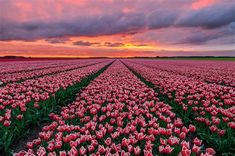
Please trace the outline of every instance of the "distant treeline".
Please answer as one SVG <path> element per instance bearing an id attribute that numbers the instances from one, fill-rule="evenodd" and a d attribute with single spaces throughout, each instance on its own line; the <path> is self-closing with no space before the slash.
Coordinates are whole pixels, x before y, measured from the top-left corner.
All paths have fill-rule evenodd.
<path id="1" fill-rule="evenodd" d="M 132 58 L 235 58 L 234 56 L 157 56 L 155 57 L 129 57 Z"/>
<path id="2" fill-rule="evenodd" d="M 91 59 L 106 58 L 110 58 L 108 57 L 85 57 L 87 58 L 81 57 L 31 57 L 17 56 L 0 56 L 0 59 Z"/>
<path id="3" fill-rule="evenodd" d="M 14 59 L 21 58 L 19 59 L 25 58 L 29 58 L 31 57 L 18 56 L 4 56 L 0 57 L 0 58 L 5 59 L 3 58 L 8 59 Z"/>

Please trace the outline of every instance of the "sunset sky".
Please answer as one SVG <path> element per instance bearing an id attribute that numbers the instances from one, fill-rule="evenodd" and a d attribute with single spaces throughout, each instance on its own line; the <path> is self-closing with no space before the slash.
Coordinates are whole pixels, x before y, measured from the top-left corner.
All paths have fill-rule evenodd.
<path id="1" fill-rule="evenodd" d="M 112 57 L 129 56 L 187 56 L 191 55 L 198 56 L 204 55 L 219 56 L 235 56 L 235 0 L 0 0 L 0 56 L 11 55 L 41 57 L 77 57 L 108 56 Z"/>

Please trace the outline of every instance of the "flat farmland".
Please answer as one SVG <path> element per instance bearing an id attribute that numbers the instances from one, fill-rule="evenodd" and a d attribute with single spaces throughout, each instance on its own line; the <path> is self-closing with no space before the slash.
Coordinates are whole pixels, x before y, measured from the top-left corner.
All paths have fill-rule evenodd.
<path id="1" fill-rule="evenodd" d="M 178 155 L 185 156 L 234 155 L 235 151 L 235 61 L 178 60 L 136 59 L 84 59 L 56 60 L 50 60 L 20 61 L 8 61 L 0 62 L 0 155 L 11 155 L 20 156 L 29 155 L 52 156 L 57 155 L 64 156 L 93 155 Z"/>

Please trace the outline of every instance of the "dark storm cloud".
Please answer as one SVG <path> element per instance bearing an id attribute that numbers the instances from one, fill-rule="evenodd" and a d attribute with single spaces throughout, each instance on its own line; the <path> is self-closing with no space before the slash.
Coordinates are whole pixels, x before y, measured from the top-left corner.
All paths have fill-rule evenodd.
<path id="1" fill-rule="evenodd" d="M 180 18 L 176 24 L 179 26 L 188 27 L 200 27 L 208 29 L 218 28 L 219 27 L 227 25 L 235 21 L 235 2 L 231 2 L 231 3 L 222 4 L 214 5 L 210 7 L 205 8 L 198 10 L 192 11 L 187 13 Z"/>
<path id="2" fill-rule="evenodd" d="M 108 47 L 119 47 L 125 45 L 123 43 L 117 42 L 113 43 L 109 42 L 105 42 L 104 45 Z"/>
<path id="3" fill-rule="evenodd" d="M 93 46 L 102 47 L 100 46 L 109 47 L 121 47 L 125 45 L 124 43 L 120 42 L 107 42 L 101 43 L 97 42 L 83 41 L 77 41 L 72 43 L 75 45 L 80 46 Z M 132 44 L 135 46 L 147 46 L 147 44 Z"/>
<path id="4" fill-rule="evenodd" d="M 100 45 L 100 43 L 96 42 L 82 41 L 77 41 L 73 43 L 74 45 L 83 46 L 87 46 Z"/>
<path id="5" fill-rule="evenodd" d="M 126 45 L 124 43 L 120 42 L 106 42 L 102 45 L 108 47 L 120 47 Z M 133 46 L 141 46 L 139 47 L 144 46 L 149 46 L 146 44 L 133 44 Z"/>
<path id="6" fill-rule="evenodd" d="M 67 38 L 49 38 L 44 40 L 46 41 L 46 42 L 54 44 L 60 43 L 64 43 L 68 41 L 71 41 Z"/>
<path id="7" fill-rule="evenodd" d="M 162 9 L 158 10 L 157 10 L 153 12 L 149 15 L 147 19 L 148 19 L 148 23 L 147 24 L 149 29 L 155 29 L 167 27 L 172 26 L 177 18 L 178 14 L 179 13 L 175 10 Z"/>
<path id="8" fill-rule="evenodd" d="M 177 44 L 189 44 L 187 43 L 194 44 L 201 44 L 206 43 L 206 42 L 217 38 L 221 36 L 217 35 L 213 35 L 215 34 L 211 35 L 199 34 L 193 34 L 195 35 L 191 35 L 191 36 L 186 38 L 182 41 L 181 41 Z"/>
<path id="9" fill-rule="evenodd" d="M 121 14 L 106 15 L 98 17 L 79 18 L 72 20 L 53 22 L 37 21 L 39 22 L 30 21 L 28 22 L 18 23 L 11 21 L 7 21 L 5 20 L 4 24 L 1 24 L 1 29 L 0 40 L 12 40 L 16 39 L 25 40 L 31 40 L 45 38 L 53 38 L 67 36 L 98 36 L 103 35 L 126 34 L 134 34 L 138 33 L 147 29 L 155 29 L 164 27 L 168 26 L 174 22 L 174 16 L 169 14 L 165 16 L 161 17 L 161 16 L 152 14 L 147 19 L 146 15 L 137 13 L 126 14 L 120 13 Z"/>
<path id="10" fill-rule="evenodd" d="M 74 45 L 81 46 L 96 46 L 101 47 L 99 46 L 112 47 L 119 47 L 124 46 L 124 43 L 118 42 L 106 42 L 102 43 L 96 42 L 82 41 L 77 41 L 73 43 Z"/>
<path id="11" fill-rule="evenodd" d="M 200 30 L 194 31 L 189 35 L 181 40 L 175 43 L 178 44 L 204 44 L 213 41 L 217 41 L 219 45 L 220 44 L 225 44 L 234 43 L 235 33 L 235 22 L 232 23 L 226 26 L 220 28 L 209 30 L 211 31 L 205 30 Z"/>
<path id="12" fill-rule="evenodd" d="M 113 15 L 97 17 L 91 17 L 86 19 L 84 18 L 80 18 L 68 21 L 56 22 L 43 22 L 45 21 L 37 22 L 30 22 L 32 21 L 22 23 L 18 23 L 14 22 L 6 21 L 1 25 L 1 30 L 0 39 L 3 40 L 15 40 L 13 39 L 30 40 L 44 38 L 48 38 L 68 36 L 97 36 L 102 35 L 125 34 L 132 34 L 136 33 L 145 27 L 144 15 L 138 14 L 127 15 L 123 14 L 117 15 L 119 14 L 113 14 Z"/>

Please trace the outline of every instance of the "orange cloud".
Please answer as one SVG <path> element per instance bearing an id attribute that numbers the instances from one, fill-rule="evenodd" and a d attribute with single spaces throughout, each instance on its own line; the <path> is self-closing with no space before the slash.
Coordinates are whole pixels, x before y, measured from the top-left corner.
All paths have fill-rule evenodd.
<path id="1" fill-rule="evenodd" d="M 218 1 L 216 0 L 196 0 L 191 6 L 192 9 L 197 10 L 202 8 L 207 7 L 211 5 L 212 5 Z"/>
<path id="2" fill-rule="evenodd" d="M 130 37 L 121 37 L 118 35 L 114 35 L 110 36 L 90 37 L 72 37 L 68 39 L 70 40 L 65 40 L 65 42 L 52 42 L 52 43 L 42 39 L 40 40 L 29 42 L 13 40 L 15 41 L 0 41 L 0 56 L 11 55 L 21 56 L 44 57 L 74 57 L 107 56 L 111 57 L 115 56 L 119 57 L 136 56 L 155 56 L 157 51 L 164 50 L 178 50 L 178 49 L 165 46 L 158 45 L 150 42 L 141 42 L 135 41 Z M 85 43 L 91 44 L 86 46 L 73 44 L 78 41 Z M 99 43 L 99 47 L 95 44 L 92 43 Z"/>

